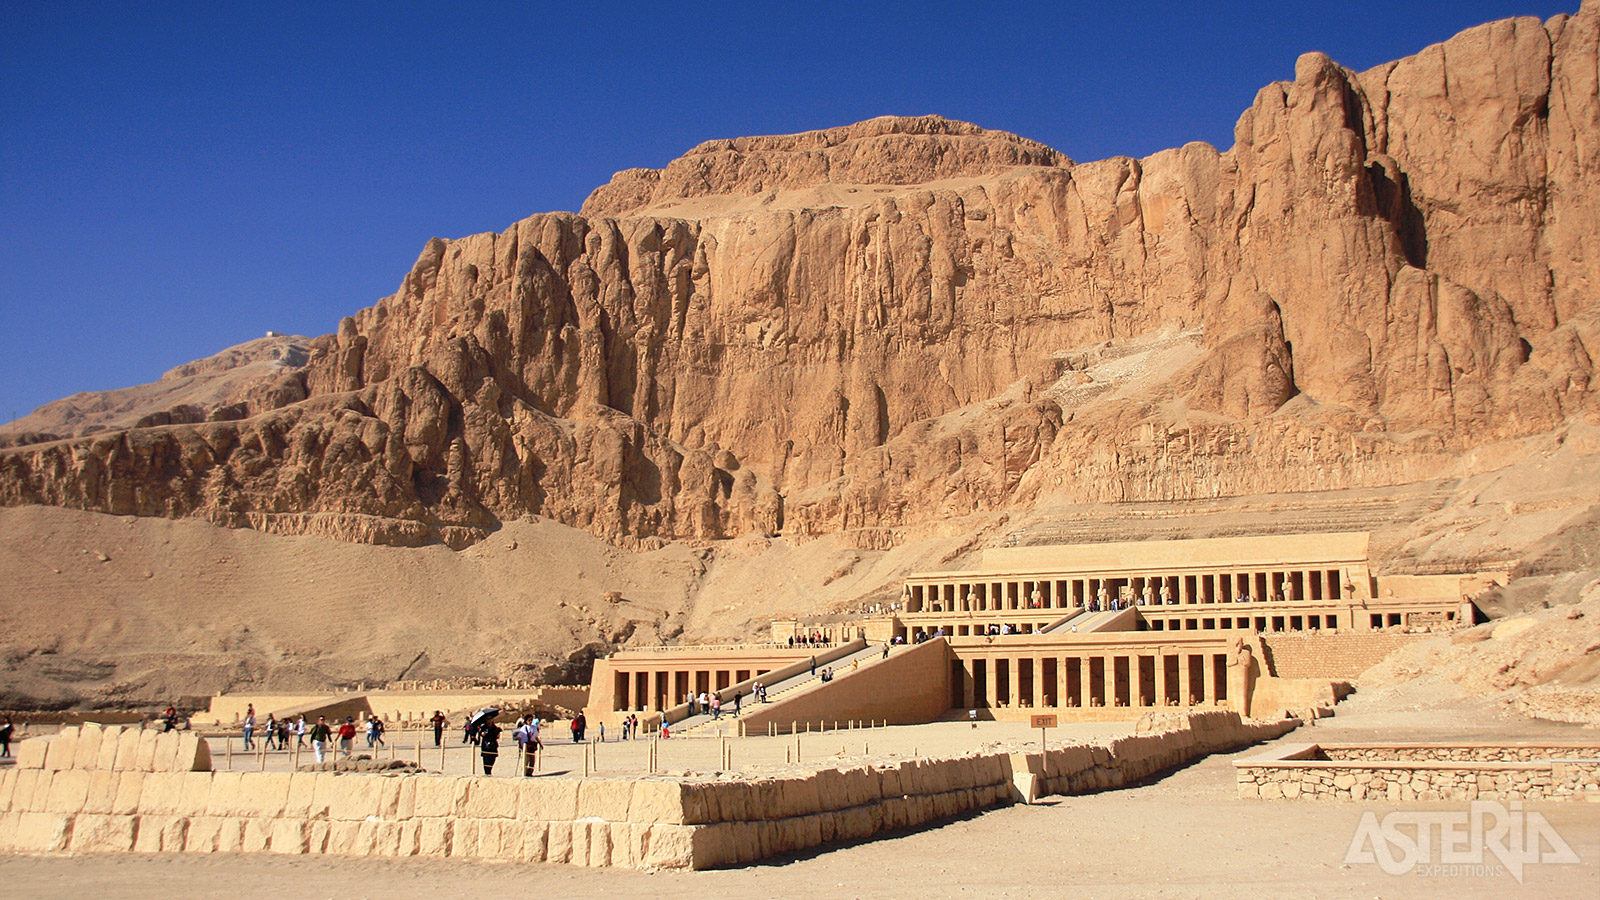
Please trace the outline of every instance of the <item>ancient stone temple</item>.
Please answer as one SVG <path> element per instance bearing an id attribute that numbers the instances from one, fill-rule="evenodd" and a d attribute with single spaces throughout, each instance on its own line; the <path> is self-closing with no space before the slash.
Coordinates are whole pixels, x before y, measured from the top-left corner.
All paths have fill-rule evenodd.
<path id="1" fill-rule="evenodd" d="M 1471 624 L 1477 614 L 1471 598 L 1504 579 L 1504 573 L 1374 574 L 1368 560 L 1369 533 L 1355 532 L 986 549 L 976 569 L 912 574 L 905 579 L 899 599 L 851 621 L 774 621 L 770 643 L 628 650 L 596 663 L 589 711 L 601 719 L 641 713 L 692 729 L 707 720 L 684 700 L 715 692 L 724 703 L 764 685 L 769 702 L 741 719 L 744 728 L 784 729 L 851 719 L 917 722 L 949 714 L 1018 719 L 1040 709 L 1078 720 L 1132 718 L 1157 707 L 1252 709 L 1299 707 L 1333 702 L 1360 671 L 1419 634 Z"/>

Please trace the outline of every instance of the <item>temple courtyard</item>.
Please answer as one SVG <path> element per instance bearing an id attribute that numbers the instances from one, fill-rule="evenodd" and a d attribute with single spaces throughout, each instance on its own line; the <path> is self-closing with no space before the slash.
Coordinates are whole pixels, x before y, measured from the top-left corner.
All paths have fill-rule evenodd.
<path id="1" fill-rule="evenodd" d="M 1015 805 L 891 835 L 769 859 L 737 869 L 698 872 L 584 868 L 435 859 L 395 859 L 235 854 L 139 854 L 0 857 L 0 878 L 18 896 L 77 898 L 96 895 L 136 898 L 212 897 L 235 892 L 286 890 L 302 896 L 353 898 L 455 894 L 466 884 L 497 895 L 592 896 L 844 898 L 905 896 L 1058 897 L 1073 893 L 1109 897 L 1594 897 L 1600 882 L 1600 807 L 1589 803 L 1528 802 L 1524 811 L 1540 813 L 1578 856 L 1578 864 L 1528 864 L 1520 882 L 1497 865 L 1388 875 L 1375 864 L 1345 862 L 1364 812 L 1382 816 L 1391 810 L 1459 813 L 1462 803 L 1312 803 L 1247 801 L 1236 798 L 1233 760 L 1262 753 L 1261 744 L 1233 753 L 1217 754 L 1136 787 L 1089 795 L 1049 797 L 1034 805 Z M 1590 729 L 1526 719 L 1491 703 L 1458 699 L 1453 690 L 1421 684 L 1355 696 L 1340 704 L 1336 715 L 1271 742 L 1394 740 L 1587 740 Z M 975 732 L 960 722 L 805 736 L 801 744 L 853 755 L 870 746 L 871 754 L 947 751 L 975 740 L 1007 743 L 1037 740 L 1018 724 L 987 721 Z M 696 756 L 716 753 L 716 739 L 684 739 L 679 762 L 692 767 Z M 1082 723 L 1070 729 L 1093 729 L 1108 736 L 1127 725 Z M 754 748 L 788 739 L 746 738 L 733 746 Z"/>

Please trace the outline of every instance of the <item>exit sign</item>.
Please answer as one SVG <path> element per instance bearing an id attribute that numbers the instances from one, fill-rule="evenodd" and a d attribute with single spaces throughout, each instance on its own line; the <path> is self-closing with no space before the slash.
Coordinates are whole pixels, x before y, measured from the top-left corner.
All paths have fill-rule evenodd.
<path id="1" fill-rule="evenodd" d="M 1033 715 L 1031 718 L 1031 727 L 1041 729 L 1057 727 L 1057 715 Z"/>

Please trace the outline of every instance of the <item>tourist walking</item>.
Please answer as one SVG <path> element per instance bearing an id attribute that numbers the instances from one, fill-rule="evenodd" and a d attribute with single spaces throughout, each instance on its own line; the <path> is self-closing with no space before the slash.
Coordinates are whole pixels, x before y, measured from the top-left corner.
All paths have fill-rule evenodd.
<path id="1" fill-rule="evenodd" d="M 319 716 L 316 724 L 311 727 L 309 734 L 316 761 L 319 765 L 324 762 L 325 754 L 332 736 L 332 732 L 326 721 L 325 717 Z"/>
<path id="2" fill-rule="evenodd" d="M 442 735 L 447 724 L 447 719 L 442 713 L 442 711 L 436 709 L 434 714 L 429 721 L 433 728 L 434 733 L 435 747 L 441 746 L 442 742 Z"/>
<path id="3" fill-rule="evenodd" d="M 714 721 L 720 719 L 721 711 L 721 701 L 719 695 L 713 694 L 711 697 L 711 714 Z"/>
<path id="4" fill-rule="evenodd" d="M 269 712 L 268 720 L 265 723 L 263 731 L 263 744 L 268 751 L 274 749 L 278 731 L 278 723 L 274 714 Z"/>
<path id="5" fill-rule="evenodd" d="M 346 759 L 352 758 L 353 749 L 353 741 L 357 731 L 353 716 L 347 716 L 345 722 L 340 725 L 338 731 L 338 746 L 340 751 Z"/>
<path id="6" fill-rule="evenodd" d="M 295 721 L 294 730 L 296 738 L 296 748 L 305 747 L 305 738 L 307 729 L 305 717 L 302 713 Z"/>
<path id="7" fill-rule="evenodd" d="M 248 750 L 253 749 L 253 734 L 256 722 L 256 717 L 253 704 L 247 704 L 247 712 L 242 723 L 243 745 L 243 749 Z"/>
<path id="8" fill-rule="evenodd" d="M 501 727 L 495 722 L 494 716 L 490 715 L 478 727 L 478 738 L 483 766 L 484 775 L 492 775 L 494 765 L 498 757 L 498 740 L 502 731 Z"/>
<path id="9" fill-rule="evenodd" d="M 14 727 L 10 717 L 6 716 L 0 726 L 0 758 L 7 758 L 11 757 L 10 745 L 14 734 Z"/>

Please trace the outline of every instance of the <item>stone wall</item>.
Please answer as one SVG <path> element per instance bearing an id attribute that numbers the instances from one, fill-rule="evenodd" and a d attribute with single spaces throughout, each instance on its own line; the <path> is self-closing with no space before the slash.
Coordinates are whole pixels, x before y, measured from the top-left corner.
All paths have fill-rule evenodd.
<path id="1" fill-rule="evenodd" d="M 1353 679 L 1400 647 L 1431 635 L 1383 631 L 1333 632 L 1307 632 L 1264 633 L 1260 636 L 1270 673 L 1278 677 L 1296 679 Z"/>
<path id="2" fill-rule="evenodd" d="M 1600 803 L 1600 748 L 1593 743 L 1517 745 L 1513 744 L 1407 745 L 1294 745 L 1270 755 L 1235 761 L 1239 797 L 1246 799 L 1384 800 L 1391 802 L 1454 800 L 1583 800 Z"/>
<path id="3" fill-rule="evenodd" d="M 1279 736 L 1298 722 L 1242 721 L 1231 712 L 1153 717 L 1140 734 L 1101 744 L 1063 746 L 1044 753 L 1013 754 L 992 751 L 942 759 L 892 759 L 818 770 L 799 769 L 762 777 L 506 778 L 358 774 L 330 772 L 248 773 L 170 770 L 49 768 L 45 762 L 74 740 L 35 739 L 16 769 L 0 773 L 0 850 L 28 852 L 257 852 L 362 856 L 434 856 L 640 867 L 703 868 L 741 864 L 838 840 L 852 840 L 1053 792 L 1073 793 L 1119 787 L 1209 753 Z"/>

